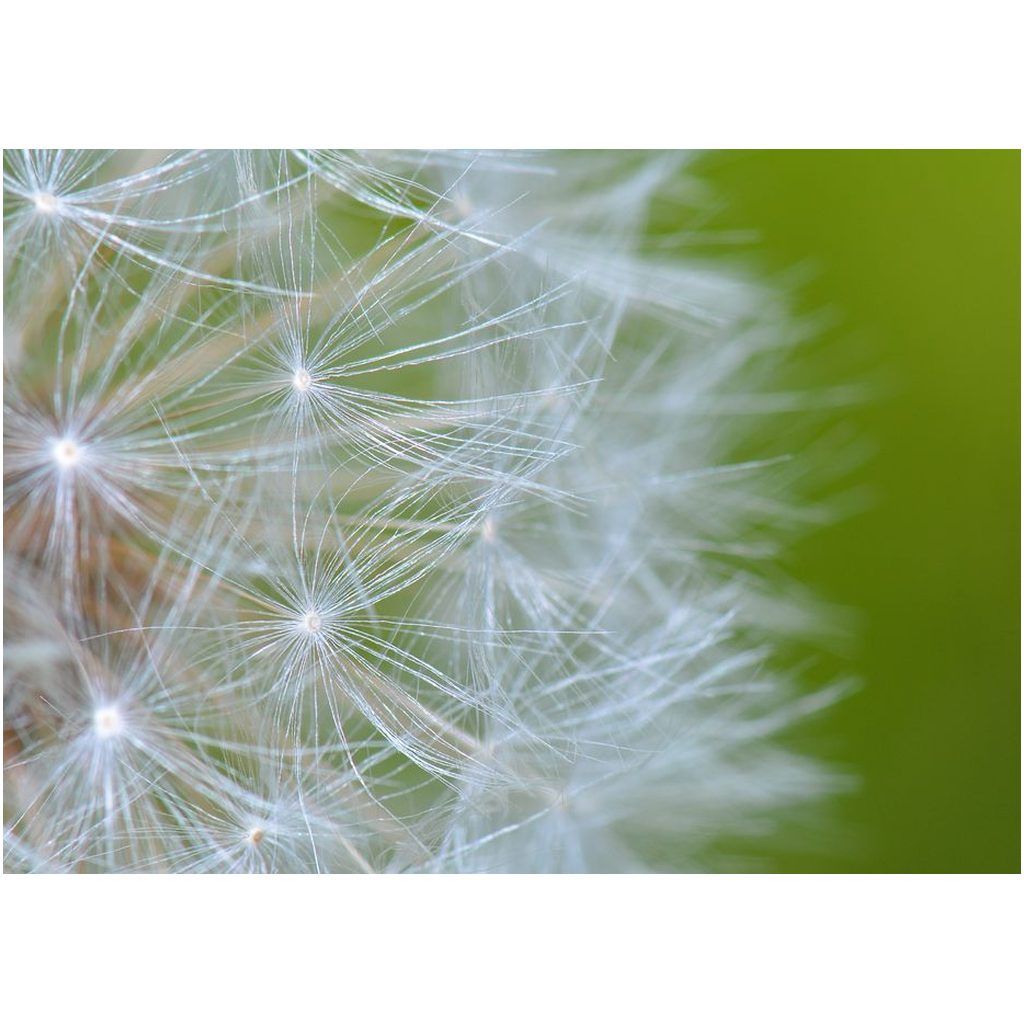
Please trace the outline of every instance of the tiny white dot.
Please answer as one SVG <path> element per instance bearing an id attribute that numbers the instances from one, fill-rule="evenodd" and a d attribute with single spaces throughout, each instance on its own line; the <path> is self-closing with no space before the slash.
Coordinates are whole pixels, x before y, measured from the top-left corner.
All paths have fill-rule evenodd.
<path id="1" fill-rule="evenodd" d="M 300 392 L 306 392 L 311 388 L 313 381 L 309 372 L 304 368 L 299 368 L 295 373 L 293 377 L 293 385 L 296 390 Z"/>
<path id="2" fill-rule="evenodd" d="M 82 449 L 73 439 L 66 437 L 53 442 L 51 449 L 51 453 L 54 460 L 61 469 L 71 469 L 81 461 Z"/>
<path id="3" fill-rule="evenodd" d="M 483 539 L 488 542 L 493 542 L 497 535 L 497 524 L 493 517 L 488 516 L 482 522 L 480 528 Z"/>
<path id="4" fill-rule="evenodd" d="M 60 204 L 58 198 L 48 191 L 42 191 L 35 194 L 33 198 L 34 203 L 37 213 L 48 216 L 54 214 L 58 211 Z"/>
<path id="5" fill-rule="evenodd" d="M 320 615 L 315 611 L 311 611 L 302 617 L 302 628 L 310 634 L 316 634 L 322 629 L 322 620 Z"/>
<path id="6" fill-rule="evenodd" d="M 106 706 L 96 710 L 93 717 L 93 726 L 96 736 L 104 741 L 118 736 L 123 732 L 124 726 L 123 718 L 119 710 L 113 706 Z"/>

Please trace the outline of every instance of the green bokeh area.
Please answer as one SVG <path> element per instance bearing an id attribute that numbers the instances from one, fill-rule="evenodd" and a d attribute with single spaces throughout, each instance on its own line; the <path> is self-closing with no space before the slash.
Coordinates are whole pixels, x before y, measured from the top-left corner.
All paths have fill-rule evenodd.
<path id="1" fill-rule="evenodd" d="M 850 375 L 874 385 L 874 397 L 837 413 L 847 431 L 870 440 L 874 450 L 849 473 L 848 487 L 869 497 L 864 507 L 802 541 L 789 557 L 789 572 L 832 602 L 861 611 L 854 647 L 824 656 L 833 670 L 859 676 L 862 688 L 814 726 L 831 759 L 850 766 L 862 784 L 837 807 L 837 840 L 829 849 L 783 846 L 773 865 L 789 871 L 999 872 L 1020 871 L 1020 791 L 1019 530 L 1020 152 L 756 152 L 718 153 L 702 158 L 702 172 L 726 200 L 711 228 L 753 230 L 739 257 L 783 283 L 794 280 L 797 312 L 830 318 L 815 351 L 817 379 L 839 385 Z"/>

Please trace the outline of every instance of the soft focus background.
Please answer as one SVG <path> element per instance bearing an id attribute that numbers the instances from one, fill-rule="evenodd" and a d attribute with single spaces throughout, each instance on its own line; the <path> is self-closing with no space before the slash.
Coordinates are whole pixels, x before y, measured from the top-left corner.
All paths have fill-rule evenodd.
<path id="1" fill-rule="evenodd" d="M 806 382 L 871 381 L 876 398 L 835 412 L 835 427 L 871 439 L 874 449 L 844 480 L 852 495 L 869 495 L 865 509 L 811 535 L 791 553 L 791 574 L 839 605 L 860 609 L 862 620 L 856 645 L 824 654 L 813 671 L 857 674 L 862 689 L 813 726 L 814 750 L 852 767 L 863 781 L 858 791 L 840 801 L 833 838 L 823 847 L 780 834 L 773 864 L 790 871 L 1020 871 L 1020 793 L 1019 530 L 1020 152 L 777 152 L 715 153 L 702 158 L 702 172 L 723 194 L 722 210 L 709 228 L 751 230 L 740 242 L 741 260 L 794 287 L 799 311 L 828 325 L 806 358 Z"/>

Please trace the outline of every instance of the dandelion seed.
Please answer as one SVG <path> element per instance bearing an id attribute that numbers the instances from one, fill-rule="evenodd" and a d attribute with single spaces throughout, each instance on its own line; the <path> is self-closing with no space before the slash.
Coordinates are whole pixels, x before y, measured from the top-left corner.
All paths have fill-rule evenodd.
<path id="1" fill-rule="evenodd" d="M 318 612 L 314 610 L 306 613 L 301 620 L 302 629 L 308 633 L 313 635 L 318 634 L 322 630 L 323 624 L 322 618 Z"/>
<path id="2" fill-rule="evenodd" d="M 247 835 L 248 842 L 257 847 L 265 838 L 265 830 L 261 827 L 257 826 L 252 828 Z"/>
<path id="3" fill-rule="evenodd" d="M 296 391 L 303 393 L 308 391 L 313 384 L 313 380 L 309 372 L 304 368 L 300 368 L 295 371 L 293 378 L 293 385 Z"/>

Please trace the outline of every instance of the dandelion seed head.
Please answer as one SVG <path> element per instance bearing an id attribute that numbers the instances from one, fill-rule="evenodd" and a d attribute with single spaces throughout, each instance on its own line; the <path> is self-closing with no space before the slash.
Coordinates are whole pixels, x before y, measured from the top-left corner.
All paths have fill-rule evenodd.
<path id="1" fill-rule="evenodd" d="M 652 248 L 644 237 L 650 203 L 676 199 L 686 160 L 676 154 L 354 153 L 338 151 L 174 151 L 166 155 L 5 151 L 5 185 L 21 212 L 5 224 L 5 288 L 17 350 L 5 387 L 5 603 L 18 610 L 4 636 L 19 754 L 5 774 L 5 869 L 87 871 L 660 870 L 648 850 L 677 850 L 686 867 L 708 867 L 715 842 L 829 790 L 829 774 L 773 741 L 777 730 L 832 698 L 795 702 L 785 679 L 765 668 L 782 619 L 757 582 L 757 565 L 732 573 L 748 538 L 789 507 L 757 463 L 730 465 L 739 436 L 727 417 L 757 410 L 758 354 L 789 334 L 788 314 L 754 282 L 693 262 L 669 237 Z"/>

